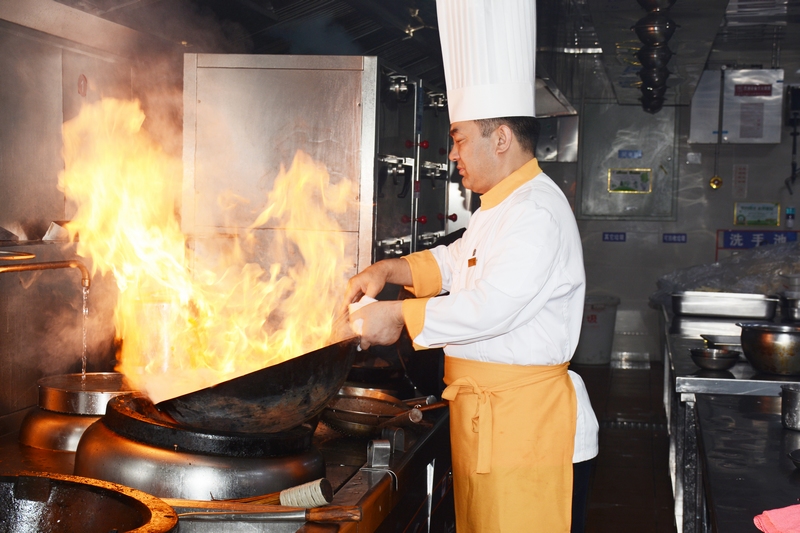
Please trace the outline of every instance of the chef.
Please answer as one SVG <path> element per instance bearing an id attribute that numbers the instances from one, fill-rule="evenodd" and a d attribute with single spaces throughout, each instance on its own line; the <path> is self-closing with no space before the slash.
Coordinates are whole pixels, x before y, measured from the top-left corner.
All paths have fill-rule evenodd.
<path id="1" fill-rule="evenodd" d="M 535 3 L 527 0 L 437 0 L 437 8 L 444 60 L 453 146 L 450 153 L 466 188 L 482 195 L 480 208 L 474 213 L 463 237 L 449 245 L 375 263 L 351 279 L 344 299 L 349 303 L 376 296 L 387 282 L 406 286 L 417 298 L 391 302 L 375 302 L 351 312 L 350 322 L 361 333 L 361 346 L 394 344 L 405 326 L 418 349 L 443 347 L 445 354 L 445 398 L 450 400 L 452 458 L 457 531 L 478 533 L 540 531 L 549 533 L 570 532 L 572 518 L 573 463 L 584 465 L 597 454 L 597 423 L 581 378 L 566 369 L 578 343 L 584 303 L 585 278 L 580 237 L 572 210 L 560 189 L 541 170 L 534 155 L 539 127 L 534 116 Z"/>

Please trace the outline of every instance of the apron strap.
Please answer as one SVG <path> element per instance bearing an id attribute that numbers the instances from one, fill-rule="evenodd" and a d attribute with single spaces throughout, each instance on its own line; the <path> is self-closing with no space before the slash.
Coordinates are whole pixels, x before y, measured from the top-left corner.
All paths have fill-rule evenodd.
<path id="1" fill-rule="evenodd" d="M 529 386 L 566 373 L 569 362 L 564 364 L 541 367 L 543 370 L 505 384 L 492 387 L 481 387 L 471 376 L 464 376 L 455 380 L 445 388 L 442 394 L 442 398 L 452 401 L 462 392 L 476 394 L 478 398 L 476 411 L 472 418 L 472 426 L 473 432 L 478 433 L 478 448 L 476 473 L 491 473 L 492 441 L 493 415 L 492 410 L 492 396 L 497 393 L 525 386 Z"/>

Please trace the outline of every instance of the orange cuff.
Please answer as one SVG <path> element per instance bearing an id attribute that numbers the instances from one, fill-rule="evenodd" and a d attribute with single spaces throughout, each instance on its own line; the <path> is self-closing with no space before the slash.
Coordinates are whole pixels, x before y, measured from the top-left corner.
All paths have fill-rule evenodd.
<path id="1" fill-rule="evenodd" d="M 402 301 L 402 316 L 412 342 L 421 333 L 424 326 L 426 306 L 429 298 L 410 298 Z M 414 350 L 427 349 L 427 347 L 413 343 Z"/>
<path id="2" fill-rule="evenodd" d="M 431 297 L 439 295 L 442 289 L 442 281 L 440 269 L 432 253 L 428 250 L 414 253 L 401 258 L 407 261 L 411 269 L 413 287 L 404 287 L 419 298 Z"/>

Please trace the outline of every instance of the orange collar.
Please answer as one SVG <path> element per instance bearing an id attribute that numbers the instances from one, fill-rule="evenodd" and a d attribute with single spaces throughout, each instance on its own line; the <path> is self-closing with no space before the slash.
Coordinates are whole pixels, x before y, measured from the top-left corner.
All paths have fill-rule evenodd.
<path id="1" fill-rule="evenodd" d="M 487 210 L 498 205 L 504 200 L 514 191 L 523 184 L 533 179 L 542 172 L 535 157 L 505 178 L 481 196 L 481 206 L 482 210 Z"/>

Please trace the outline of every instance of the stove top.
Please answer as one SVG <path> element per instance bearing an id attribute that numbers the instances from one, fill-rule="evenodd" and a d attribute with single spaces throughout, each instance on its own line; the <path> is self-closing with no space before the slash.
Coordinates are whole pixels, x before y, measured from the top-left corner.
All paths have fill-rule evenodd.
<path id="1" fill-rule="evenodd" d="M 147 397 L 139 394 L 130 394 L 113 398 L 109 403 L 102 421 L 109 429 L 122 436 L 139 442 L 162 448 L 183 452 L 235 457 L 279 457 L 304 452 L 310 448 L 313 434 L 316 426 L 315 422 L 304 423 L 294 428 L 274 433 L 239 433 L 200 429 L 181 425 L 166 414 L 159 411 Z"/>

